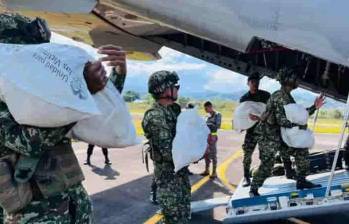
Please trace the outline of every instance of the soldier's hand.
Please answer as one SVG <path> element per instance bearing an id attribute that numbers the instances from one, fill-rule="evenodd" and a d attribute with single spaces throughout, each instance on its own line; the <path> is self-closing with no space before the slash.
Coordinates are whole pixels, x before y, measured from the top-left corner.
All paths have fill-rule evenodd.
<path id="1" fill-rule="evenodd" d="M 249 118 L 253 121 L 259 121 L 260 119 L 261 118 L 257 116 L 252 114 L 249 114 Z"/>
<path id="2" fill-rule="evenodd" d="M 322 94 L 320 94 L 315 100 L 314 105 L 316 108 L 317 109 L 321 108 L 325 103 L 325 96 Z"/>
<path id="3" fill-rule="evenodd" d="M 120 47 L 112 45 L 104 45 L 99 48 L 98 53 L 106 55 L 106 56 L 101 58 L 100 60 L 107 63 L 108 66 L 112 66 L 116 68 L 117 72 L 122 75 L 126 75 L 127 70 L 126 59 L 126 52 Z"/>
<path id="4" fill-rule="evenodd" d="M 107 75 L 106 77 L 106 72 L 100 61 L 95 61 L 97 62 L 89 62 L 85 64 L 84 73 L 84 77 L 87 84 L 88 89 L 92 95 L 104 88 L 108 80 Z"/>

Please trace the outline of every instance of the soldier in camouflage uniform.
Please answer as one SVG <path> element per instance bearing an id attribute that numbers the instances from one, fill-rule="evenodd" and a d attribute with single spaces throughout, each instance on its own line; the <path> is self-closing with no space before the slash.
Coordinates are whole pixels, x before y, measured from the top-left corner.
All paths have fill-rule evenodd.
<path id="1" fill-rule="evenodd" d="M 221 124 L 221 115 L 219 112 L 215 111 L 211 102 L 209 101 L 208 101 L 204 103 L 205 112 L 209 114 L 206 118 L 206 123 L 209 129 L 210 129 L 210 133 L 208 136 L 207 143 L 207 148 L 204 156 L 205 162 L 205 171 L 200 175 L 205 176 L 209 175 L 209 167 L 212 160 L 212 173 L 210 176 L 211 180 L 212 179 L 216 178 L 217 174 L 216 175 L 217 159 L 217 146 L 218 136 L 217 132 L 219 128 L 220 130 Z"/>
<path id="2" fill-rule="evenodd" d="M 0 202 L 5 211 L 5 222 L 10 224 L 43 223 L 57 223 L 66 224 L 76 223 L 80 224 L 93 223 L 91 200 L 81 183 L 84 178 L 71 146 L 71 140 L 64 137 L 74 124 L 55 128 L 40 128 L 18 124 L 11 115 L 5 102 L 0 102 L 0 181 Z M 51 34 L 44 20 L 38 18 L 34 20 L 15 14 L 0 14 L 0 43 L 35 44 L 49 42 Z M 110 78 L 116 87 L 122 88 L 126 73 L 125 54 L 120 48 L 112 46 L 101 47 L 99 53 L 108 55 L 100 60 L 107 61 L 110 66 L 119 66 L 118 73 L 114 68 Z M 93 94 L 104 88 L 108 79 L 100 61 L 86 63 L 84 75 L 89 91 Z M 14 207 L 17 201 L 11 200 L 12 196 L 22 199 L 24 194 L 28 201 L 20 205 L 22 207 Z M 21 189 L 26 189 L 23 195 L 14 194 Z"/>
<path id="3" fill-rule="evenodd" d="M 275 155 L 276 151 L 279 149 L 284 165 L 291 164 L 290 160 L 290 156 L 294 156 L 297 172 L 296 176 L 297 184 L 296 183 L 297 189 L 320 187 L 321 185 L 314 184 L 306 180 L 306 175 L 308 171 L 309 161 L 307 161 L 308 149 L 297 149 L 289 147 L 282 141 L 280 127 L 290 128 L 298 126 L 302 129 L 307 129 L 306 125 L 300 125 L 292 123 L 286 118 L 284 106 L 291 103 L 295 103 L 295 101 L 291 95 L 290 92 L 298 87 L 297 74 L 295 70 L 291 69 L 282 69 L 279 73 L 277 78 L 281 85 L 281 89 L 273 93 L 267 103 L 266 111 L 260 118 L 261 121 L 257 127 L 257 131 L 260 135 L 259 146 L 261 163 L 257 171 L 253 176 L 253 180 L 251 185 L 250 194 L 252 196 L 259 196 L 258 188 L 263 185 L 264 180 L 271 175 L 271 171 L 274 165 Z M 320 95 L 315 101 L 313 106 L 312 106 L 307 109 L 310 114 L 314 113 L 315 110 L 320 108 L 324 103 L 324 97 Z"/>
<path id="4" fill-rule="evenodd" d="M 247 130 L 242 148 L 244 153 L 243 161 L 244 175 L 244 179 L 243 186 L 245 187 L 250 185 L 250 168 L 252 160 L 252 155 L 254 151 L 257 144 L 258 135 L 254 131 L 257 124 Z M 259 83 L 261 76 L 257 73 L 253 73 L 248 77 L 248 81 L 247 83 L 249 87 L 249 91 L 240 98 L 240 104 L 247 101 L 260 102 L 266 104 L 271 94 L 263 90 L 259 90 Z M 249 115 L 252 116 L 254 115 Z"/>
<path id="5" fill-rule="evenodd" d="M 157 193 L 158 201 L 161 207 L 164 218 L 164 222 L 168 224 L 175 224 L 180 223 L 182 224 L 189 223 L 190 213 L 190 190 L 191 188 L 189 180 L 187 167 L 183 168 L 175 173 L 172 155 L 172 142 L 176 133 L 176 128 L 177 118 L 181 111 L 180 106 L 176 103 L 179 86 L 178 83 L 179 78 L 175 72 L 163 71 L 158 71 L 151 75 L 148 82 L 148 89 L 156 101 L 152 107 L 145 114 L 142 122 L 142 126 L 146 137 L 149 141 L 151 146 L 151 158 L 153 159 L 155 180 L 157 187 Z"/>

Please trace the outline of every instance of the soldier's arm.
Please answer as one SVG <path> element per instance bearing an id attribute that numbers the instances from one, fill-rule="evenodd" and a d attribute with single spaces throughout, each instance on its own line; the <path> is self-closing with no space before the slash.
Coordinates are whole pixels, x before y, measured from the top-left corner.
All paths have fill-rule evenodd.
<path id="1" fill-rule="evenodd" d="M 18 124 L 7 109 L 5 104 L 1 102 L 0 119 L 0 138 L 4 146 L 12 150 L 24 155 L 34 157 L 39 157 L 44 152 L 47 147 L 53 146 L 60 142 L 65 136 L 72 126 L 70 125 L 65 127 L 57 128 L 40 128 L 22 125 Z"/>
<path id="2" fill-rule="evenodd" d="M 148 137 L 151 139 L 152 147 L 156 150 L 161 154 L 163 160 L 168 161 L 172 161 L 172 135 L 171 130 L 169 130 L 166 126 L 164 121 L 160 114 L 159 115 L 157 111 L 151 111 L 147 113 L 146 114 L 142 123 L 143 128 L 146 135 Z"/>
<path id="3" fill-rule="evenodd" d="M 284 108 L 282 103 L 278 102 L 274 102 L 275 113 L 276 121 L 279 126 L 287 128 L 291 128 L 297 126 L 297 125 L 289 121 L 286 116 Z"/>
<path id="4" fill-rule="evenodd" d="M 117 90 L 121 93 L 123 89 L 126 77 L 126 74 L 119 74 L 117 70 L 116 71 L 115 66 L 112 70 L 110 75 L 109 78 L 112 82 Z"/>

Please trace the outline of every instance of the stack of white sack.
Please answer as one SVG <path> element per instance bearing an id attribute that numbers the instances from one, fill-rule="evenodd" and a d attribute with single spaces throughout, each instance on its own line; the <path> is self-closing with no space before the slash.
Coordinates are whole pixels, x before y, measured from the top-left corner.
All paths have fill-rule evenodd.
<path id="1" fill-rule="evenodd" d="M 235 110 L 233 118 L 233 126 L 235 130 L 239 131 L 246 130 L 252 127 L 256 124 L 257 121 L 254 121 L 250 119 L 249 114 L 252 114 L 257 116 L 261 116 L 266 109 L 266 104 L 259 102 L 250 101 L 246 101 L 244 102 L 239 104 L 237 108 Z"/>
<path id="2" fill-rule="evenodd" d="M 172 155 L 176 172 L 188 165 L 201 159 L 206 151 L 208 134 L 210 133 L 205 121 L 198 113 L 196 109 L 189 109 L 184 111 L 178 116 L 176 128 L 176 135 L 173 141 L 172 146 Z"/>
<path id="3" fill-rule="evenodd" d="M 91 95 L 88 90 L 83 74 L 83 70 L 86 62 L 95 60 L 96 59 L 80 48 L 73 46 L 51 43 L 37 45 L 24 45 L 0 44 L 0 55 L 3 59 L 0 65 L 0 89 L 2 100 L 6 102 L 10 112 L 19 124 L 41 127 L 57 127 L 66 125 L 74 122 L 87 121 L 88 125 L 75 125 L 72 130 L 78 128 L 77 134 L 72 136 L 92 144 L 111 147 L 122 147 L 138 143 L 133 124 L 125 104 L 120 95 L 116 89 L 106 88 L 95 95 Z M 121 120 L 126 120 L 121 124 L 115 123 Z M 108 120 L 108 122 L 101 122 L 101 120 Z M 114 98 L 117 94 L 120 99 Z M 109 108 L 108 112 L 103 108 Z M 127 114 L 119 114 L 120 111 Z M 130 140 L 125 143 L 125 139 Z M 81 133 L 81 129 L 85 130 Z M 90 138 L 93 134 L 94 138 Z M 99 131 L 96 130 L 98 126 Z"/>
<path id="4" fill-rule="evenodd" d="M 301 129 L 297 126 L 292 128 L 287 128 L 281 127 L 281 133 L 283 141 L 289 146 L 295 148 L 311 148 L 314 144 L 314 137 L 313 132 L 308 129 L 305 130 Z M 308 120 L 309 115 L 307 110 L 302 105 L 296 104 L 289 104 L 284 106 L 286 117 L 290 122 L 300 125 L 306 125 Z"/>

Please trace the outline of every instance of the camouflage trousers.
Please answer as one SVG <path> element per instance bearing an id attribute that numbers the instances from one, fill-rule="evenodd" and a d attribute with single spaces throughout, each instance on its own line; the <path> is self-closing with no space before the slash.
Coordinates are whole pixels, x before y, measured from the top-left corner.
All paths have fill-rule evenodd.
<path id="1" fill-rule="evenodd" d="M 88 195 L 86 191 L 80 183 L 79 185 L 70 188 L 64 192 L 55 196 L 51 197 L 47 199 L 37 200 L 33 200 L 32 202 L 19 212 L 14 214 L 7 214 L 5 224 L 31 224 L 35 223 L 46 224 L 89 224 L 93 223 L 92 211 L 92 207 L 91 202 Z"/>
<path id="2" fill-rule="evenodd" d="M 253 131 L 253 130 L 248 129 L 250 130 L 247 130 L 242 148 L 244 153 L 243 162 L 244 173 L 244 177 L 250 177 L 250 168 L 252 161 L 252 156 L 257 144 L 257 136 Z"/>
<path id="3" fill-rule="evenodd" d="M 205 162 L 205 168 L 208 172 L 211 161 L 212 161 L 212 165 L 213 171 L 214 173 L 216 171 L 217 163 L 217 145 L 218 137 L 216 136 L 211 136 L 208 142 L 207 148 L 204 156 Z"/>
<path id="4" fill-rule="evenodd" d="M 280 143 L 275 141 L 265 140 L 261 140 L 258 142 L 259 146 L 259 152 L 260 164 L 256 172 L 254 173 L 253 178 L 251 185 L 251 189 L 257 189 L 261 186 L 262 186 L 266 178 L 267 178 L 272 175 L 271 174 L 275 161 L 275 154 L 279 148 L 280 147 Z"/>
<path id="5" fill-rule="evenodd" d="M 306 148 L 295 148 L 289 147 L 283 143 L 281 145 L 280 154 L 285 167 L 285 170 L 289 165 L 291 168 L 291 162 L 290 157 L 293 156 L 295 160 L 296 172 L 296 180 L 304 180 L 306 177 L 309 171 L 309 162 L 307 158 L 310 151 Z"/>
<path id="6" fill-rule="evenodd" d="M 174 173 L 173 164 L 165 163 L 156 163 L 154 171 L 157 188 L 157 193 L 158 201 L 162 210 L 162 214 L 164 215 L 162 222 L 168 224 L 185 224 L 189 223 L 190 217 L 190 200 L 191 194 L 190 190 L 191 188 L 189 180 L 187 168 L 184 168 L 176 173 Z"/>

